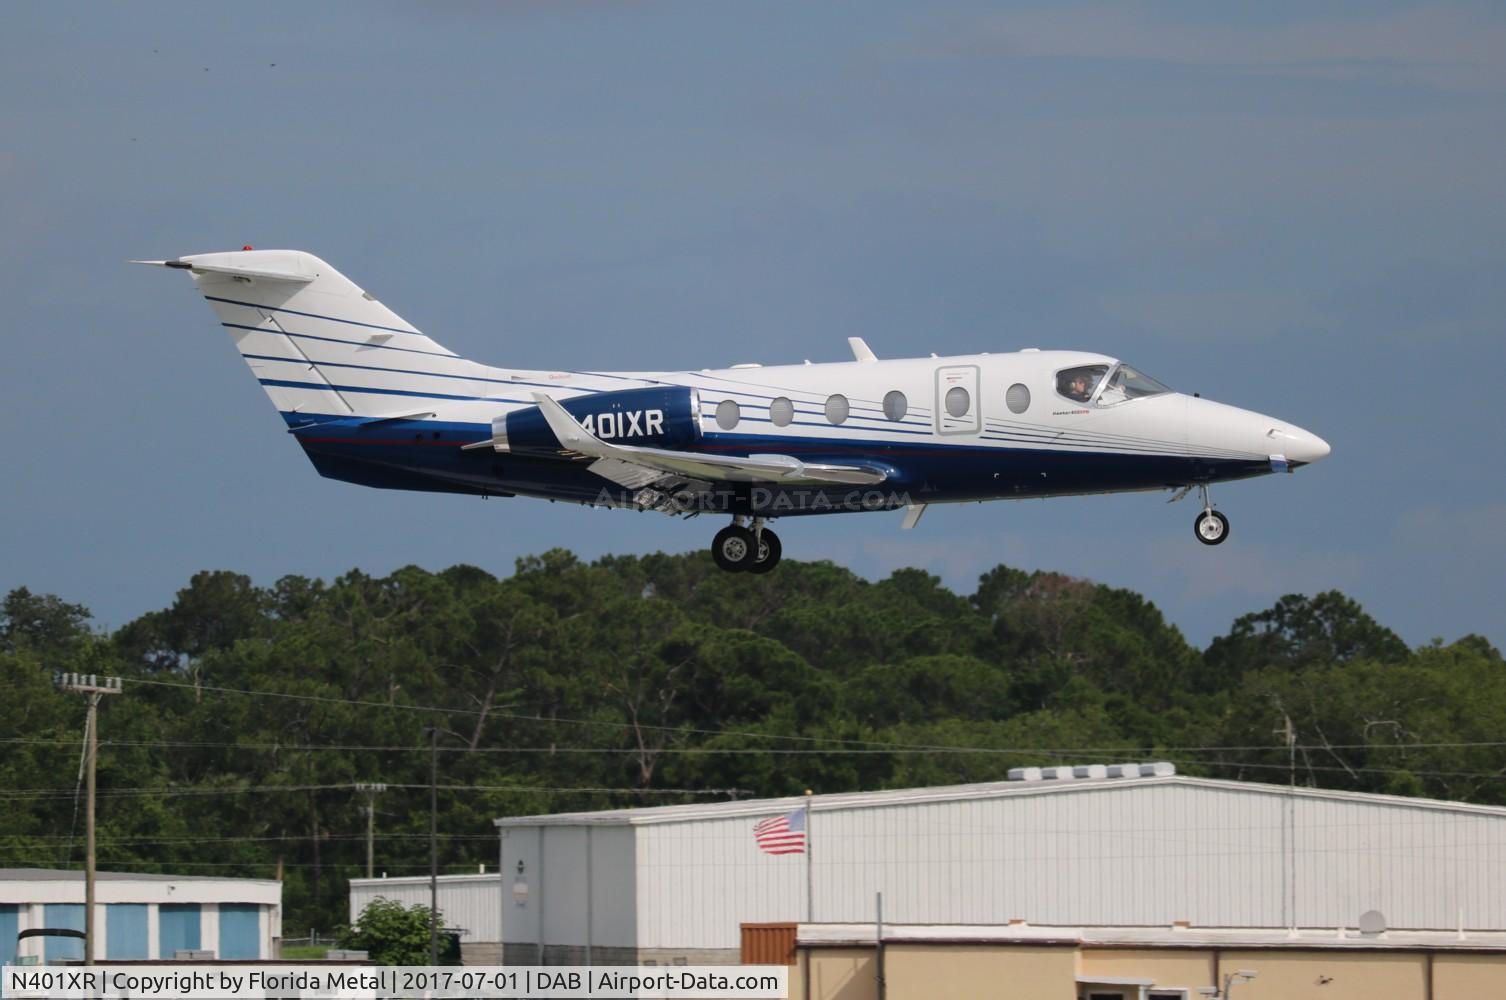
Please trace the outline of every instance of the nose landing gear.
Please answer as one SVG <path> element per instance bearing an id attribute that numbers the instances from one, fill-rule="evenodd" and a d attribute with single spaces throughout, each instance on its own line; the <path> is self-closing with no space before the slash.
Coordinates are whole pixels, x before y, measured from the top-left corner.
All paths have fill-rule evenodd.
<path id="1" fill-rule="evenodd" d="M 1199 541 L 1210 546 L 1221 544 L 1229 535 L 1229 521 L 1223 514 L 1213 509 L 1209 496 L 1207 484 L 1202 484 L 1200 488 L 1204 510 L 1195 518 L 1194 528 L 1195 534 Z"/>
<path id="2" fill-rule="evenodd" d="M 764 526 L 764 518 L 754 518 L 749 526 L 744 526 L 741 517 L 734 517 L 734 522 L 717 533 L 712 544 L 712 556 L 718 567 L 727 572 L 767 573 L 777 565 L 782 555 L 782 547 L 777 535 Z"/>

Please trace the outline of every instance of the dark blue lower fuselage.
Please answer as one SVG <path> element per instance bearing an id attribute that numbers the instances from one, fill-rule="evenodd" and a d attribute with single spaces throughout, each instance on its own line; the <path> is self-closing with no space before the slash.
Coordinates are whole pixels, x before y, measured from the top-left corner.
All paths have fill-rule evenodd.
<path id="1" fill-rule="evenodd" d="M 710 492 L 678 496 L 679 509 L 779 516 L 889 509 L 916 503 L 961 502 L 1159 489 L 1254 477 L 1271 472 L 1270 462 L 1143 454 L 871 440 L 837 440 L 707 433 L 691 450 L 737 456 L 778 452 L 809 462 L 839 464 L 857 459 L 889 466 L 893 473 L 880 486 L 777 486 L 773 484 L 722 483 Z M 499 496 L 519 495 L 589 504 L 635 507 L 634 492 L 590 472 L 590 461 L 496 453 L 488 448 L 461 450 L 464 445 L 491 439 L 489 425 L 412 420 L 379 420 L 285 414 L 292 432 L 322 476 L 372 487 Z"/>

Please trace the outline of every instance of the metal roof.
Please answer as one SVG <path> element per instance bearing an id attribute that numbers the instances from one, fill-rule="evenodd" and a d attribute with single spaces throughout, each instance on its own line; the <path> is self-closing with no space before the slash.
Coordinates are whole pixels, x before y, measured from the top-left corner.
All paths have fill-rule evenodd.
<path id="1" fill-rule="evenodd" d="M 628 826 L 689 822 L 760 815 L 802 808 L 809 797 L 812 811 L 863 809 L 900 805 L 1109 790 L 1129 791 L 1154 786 L 1177 785 L 1251 794 L 1351 802 L 1415 809 L 1468 813 L 1506 818 L 1506 808 L 1430 799 L 1175 775 L 1155 777 L 993 782 L 947 786 L 736 801 L 497 818 L 493 824 L 500 829 L 545 826 Z"/>
<path id="2" fill-rule="evenodd" d="M 205 876 L 96 871 L 96 881 L 170 882 L 174 883 L 189 882 L 254 882 L 272 885 L 279 884 L 276 880 Z M 16 881 L 35 882 L 83 881 L 86 873 L 81 870 L 64 870 L 37 868 L 9 868 L 0 870 L 0 882 Z"/>
<path id="3" fill-rule="evenodd" d="M 1070 944 L 1091 948 L 1179 948 L 1370 950 L 1506 951 L 1506 933 L 1498 931 L 1391 931 L 1377 935 L 1364 935 L 1351 928 L 1298 929 L 1186 927 L 1045 926 L 1018 922 L 1007 925 L 884 924 L 884 943 L 988 943 L 1021 945 Z M 873 946 L 877 932 L 874 923 L 802 924 L 797 925 L 797 943 L 816 947 Z"/>
<path id="4" fill-rule="evenodd" d="M 372 888 L 384 885 L 404 886 L 409 885 L 429 885 L 430 879 L 429 875 L 410 876 L 359 878 L 348 879 L 350 887 Z M 499 881 L 502 877 L 501 872 L 459 874 L 438 875 L 436 880 L 439 885 L 459 885 L 482 884 Z"/>

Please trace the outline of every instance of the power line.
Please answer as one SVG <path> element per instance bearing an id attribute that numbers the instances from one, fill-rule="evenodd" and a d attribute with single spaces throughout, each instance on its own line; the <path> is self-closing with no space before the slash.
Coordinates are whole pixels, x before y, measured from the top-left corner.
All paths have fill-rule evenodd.
<path id="1" fill-rule="evenodd" d="M 307 842 L 312 839 L 307 833 L 276 836 L 171 837 L 124 836 L 118 837 L 103 836 L 111 845 L 139 844 L 179 844 L 246 842 Z M 9 835 L 0 838 L 25 842 L 60 842 L 67 838 L 60 836 Z M 338 841 L 361 841 L 365 839 L 365 834 L 323 834 L 318 838 L 321 842 Z M 375 840 L 428 840 L 428 834 L 384 834 L 375 836 Z M 450 840 L 476 840 L 495 841 L 497 836 L 489 834 L 452 834 L 445 837 Z"/>
<path id="2" fill-rule="evenodd" d="M 126 798 L 211 795 L 230 795 L 257 793 L 351 790 L 350 784 L 264 785 L 248 785 L 229 787 L 138 787 L 116 788 L 100 793 L 101 797 Z M 456 784 L 436 786 L 443 791 L 519 792 L 534 792 L 554 794 L 601 793 L 640 795 L 712 795 L 723 796 L 743 790 L 719 788 L 708 789 L 668 788 L 578 787 Z M 55 788 L 0 790 L 0 799 L 41 799 L 71 796 L 71 791 Z M 387 783 L 390 789 L 429 789 L 429 784 Z"/>
<path id="3" fill-rule="evenodd" d="M 303 695 L 154 680 L 128 680 L 128 683 L 143 684 L 217 693 L 281 698 L 319 703 L 474 716 L 485 715 L 492 718 L 557 725 L 572 725 L 586 727 L 605 727 L 663 732 L 682 735 L 729 736 L 819 744 L 851 745 L 909 749 L 933 749 L 924 745 L 914 746 L 883 741 L 763 733 L 735 730 L 712 730 L 686 727 L 552 717 L 514 713 L 493 709 L 462 709 L 420 706 L 313 695 Z"/>
<path id="4" fill-rule="evenodd" d="M 1180 746 L 1036 747 L 989 747 L 888 743 L 881 741 L 860 741 L 823 737 L 797 737 L 763 733 L 767 738 L 867 744 L 868 748 L 850 748 L 668 747 L 650 751 L 659 754 L 755 755 L 802 755 L 918 753 L 931 754 L 974 753 L 986 754 L 1097 755 L 1287 752 L 1287 744 Z M 231 749 L 249 751 L 302 753 L 309 752 L 427 752 L 427 747 L 403 744 L 264 744 L 221 741 L 103 740 L 100 746 L 175 749 Z M 1506 749 L 1506 741 L 1427 742 L 1344 744 L 1295 744 L 1298 751 L 1440 749 Z M 439 753 L 470 754 L 637 754 L 644 751 L 633 747 L 441 747 Z M 0 737 L 0 744 L 72 746 L 74 741 L 55 738 L 21 737 Z M 729 731 L 675 729 L 674 732 L 732 735 L 755 735 Z M 603 725 L 631 725 L 627 723 L 599 723 Z"/>
<path id="5" fill-rule="evenodd" d="M 239 869 L 271 867 L 275 863 L 266 861 L 238 862 L 157 861 L 126 857 L 112 857 L 99 860 L 104 864 L 114 864 L 179 868 L 230 868 Z M 47 865 L 55 864 L 55 858 L 32 855 L 3 857 L 3 863 L 11 865 L 22 863 L 41 863 Z M 284 862 L 283 868 L 318 869 L 333 871 L 343 867 L 359 868 L 359 866 L 345 863 L 316 865 L 312 863 Z M 461 869 L 458 874 L 476 874 L 474 864 L 461 863 L 441 865 L 443 869 Z M 420 866 L 409 864 L 388 866 L 388 871 L 400 871 L 406 869 L 415 869 Z M 132 872 L 132 874 L 157 874 L 149 872 Z M 427 864 L 422 869 L 427 873 Z"/>

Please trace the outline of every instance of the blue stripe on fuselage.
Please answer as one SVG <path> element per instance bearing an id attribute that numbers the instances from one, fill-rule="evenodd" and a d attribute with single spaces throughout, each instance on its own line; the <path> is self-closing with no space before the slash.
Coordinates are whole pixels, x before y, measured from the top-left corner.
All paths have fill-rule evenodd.
<path id="1" fill-rule="evenodd" d="M 695 450 L 728 455 L 788 453 L 810 462 L 878 462 L 896 469 L 899 475 L 876 488 L 886 493 L 903 490 L 916 503 L 1048 496 L 1053 494 L 1151 489 L 1204 480 L 1218 481 L 1269 474 L 1269 463 L 1202 459 L 1197 457 L 990 447 L 942 442 L 931 443 L 719 434 L 707 434 Z M 625 491 L 588 471 L 589 462 L 495 453 L 488 449 L 461 450 L 462 445 L 489 439 L 492 430 L 488 424 L 427 420 L 393 420 L 285 413 L 284 418 L 320 473 L 331 478 L 377 487 L 490 495 L 509 493 L 590 503 L 605 491 L 621 495 Z M 828 488 L 771 489 L 777 494 L 828 495 L 834 504 L 814 509 L 798 507 L 781 511 L 781 516 L 841 511 L 838 501 L 853 487 L 835 486 Z M 751 488 L 744 484 L 719 484 L 731 495 L 746 495 Z"/>

